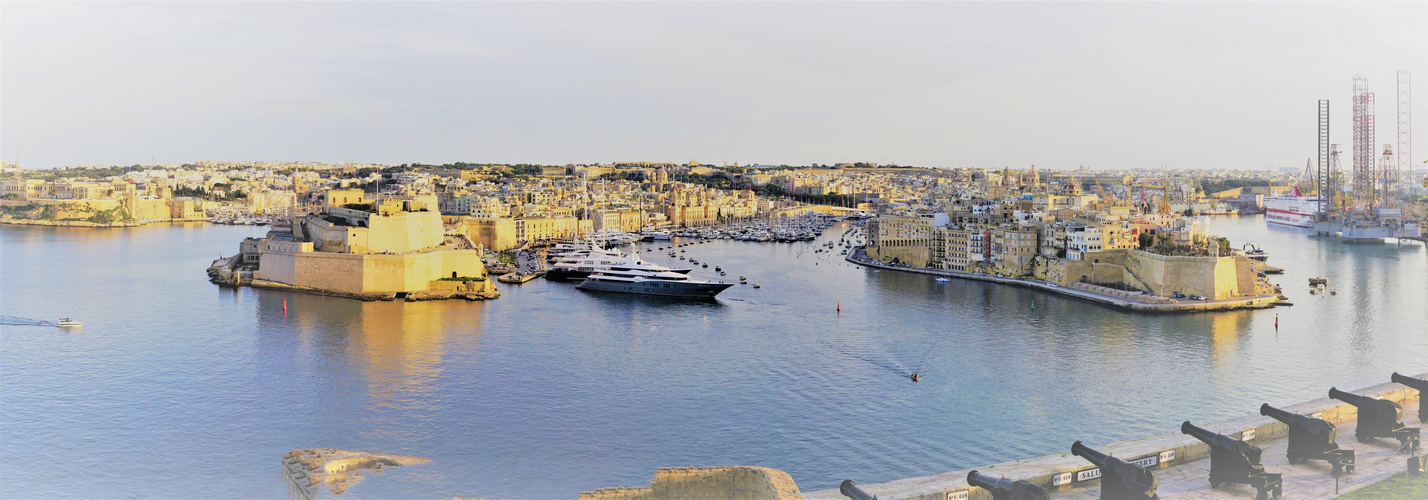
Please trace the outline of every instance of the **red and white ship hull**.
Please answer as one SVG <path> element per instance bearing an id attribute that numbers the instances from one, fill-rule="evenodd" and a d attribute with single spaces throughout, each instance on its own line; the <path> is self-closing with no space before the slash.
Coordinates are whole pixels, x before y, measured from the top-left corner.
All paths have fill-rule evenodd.
<path id="1" fill-rule="evenodd" d="M 1276 197 L 1263 199 L 1266 223 L 1305 228 L 1314 226 L 1314 216 L 1318 209 L 1319 200 L 1315 197 Z"/>

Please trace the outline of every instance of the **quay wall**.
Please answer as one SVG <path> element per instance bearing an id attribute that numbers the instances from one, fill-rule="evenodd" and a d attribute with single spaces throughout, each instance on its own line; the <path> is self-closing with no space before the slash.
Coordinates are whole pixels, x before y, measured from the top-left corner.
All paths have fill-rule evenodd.
<path id="1" fill-rule="evenodd" d="M 390 293 L 407 293 L 427 290 L 433 281 L 452 276 L 474 277 L 486 275 L 478 251 L 441 249 L 401 254 L 344 254 L 325 252 L 290 252 L 274 251 L 271 247 L 262 253 L 256 278 L 289 285 L 334 291 L 353 294 Z"/>
<path id="2" fill-rule="evenodd" d="M 1099 481 L 1083 473 L 1097 468 L 1083 458 L 1070 455 L 1069 448 L 1075 437 L 1068 437 L 1065 444 L 1068 451 L 1031 459 L 1012 461 L 967 469 L 873 484 L 858 484 L 861 489 L 884 500 L 945 500 L 951 498 L 965 498 L 969 500 L 990 500 L 990 495 L 986 490 L 970 487 L 966 481 L 967 473 L 974 470 L 1038 484 L 1052 493 Z M 1086 443 L 1091 447 L 1130 462 L 1145 460 L 1151 470 L 1173 467 L 1210 456 L 1209 446 L 1190 436 L 1182 434 L 1177 429 L 1166 433 L 1135 440 L 1105 445 Z M 1257 408 L 1254 414 L 1209 424 L 1191 421 L 1207 429 L 1255 444 L 1288 437 L 1288 426 L 1267 416 L 1258 415 Z M 1291 405 L 1283 405 L 1268 400 L 1272 406 L 1291 412 L 1314 416 L 1335 424 L 1357 419 L 1357 407 L 1325 397 Z M 1393 401 L 1402 404 L 1421 398 L 1419 391 L 1390 382 L 1347 392 Z M 844 500 L 836 488 L 805 493 L 804 497 L 809 500 Z M 1414 376 L 1418 378 L 1428 377 L 1428 372 Z"/>
<path id="3" fill-rule="evenodd" d="M 1185 301 L 1177 303 L 1167 303 L 1163 298 L 1142 297 L 1131 294 L 1101 294 L 1097 287 L 1058 285 L 1056 280 L 1067 279 L 1067 275 L 1057 274 L 1069 269 L 1090 269 L 1093 264 L 1082 261 L 1064 261 L 1052 259 L 1043 267 L 1037 269 L 1037 273 L 1047 276 L 1043 282 L 1012 277 L 997 277 L 993 275 L 969 273 L 947 270 L 895 266 L 868 259 L 861 259 L 856 256 L 861 252 L 855 252 L 844 258 L 849 262 L 866 266 L 898 271 L 983 281 L 1035 289 L 1131 311 L 1155 313 L 1180 313 L 1273 307 L 1278 298 L 1268 294 L 1251 295 L 1207 302 L 1195 301 Z"/>

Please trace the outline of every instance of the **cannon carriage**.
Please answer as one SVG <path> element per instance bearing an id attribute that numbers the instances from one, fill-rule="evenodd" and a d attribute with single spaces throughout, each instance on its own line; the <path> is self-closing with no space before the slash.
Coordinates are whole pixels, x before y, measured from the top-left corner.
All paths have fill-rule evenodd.
<path id="1" fill-rule="evenodd" d="M 1308 460 L 1326 460 L 1333 468 L 1333 474 L 1337 476 L 1345 472 L 1352 473 L 1355 467 L 1355 455 L 1353 450 L 1340 448 L 1336 443 L 1337 429 L 1335 425 L 1322 419 L 1291 413 L 1271 406 L 1266 403 L 1261 406 L 1261 415 L 1268 416 L 1286 424 L 1289 432 L 1287 452 L 1287 457 L 1290 464 L 1302 463 Z"/>
<path id="2" fill-rule="evenodd" d="M 1262 450 L 1247 442 L 1207 430 L 1187 421 L 1182 424 L 1181 431 L 1209 445 L 1211 449 L 1211 465 L 1209 479 L 1212 489 L 1222 484 L 1245 484 L 1254 487 L 1257 492 L 1257 499 L 1264 500 L 1271 494 L 1276 498 L 1282 497 L 1283 484 L 1281 474 L 1265 472 L 1262 462 Z"/>

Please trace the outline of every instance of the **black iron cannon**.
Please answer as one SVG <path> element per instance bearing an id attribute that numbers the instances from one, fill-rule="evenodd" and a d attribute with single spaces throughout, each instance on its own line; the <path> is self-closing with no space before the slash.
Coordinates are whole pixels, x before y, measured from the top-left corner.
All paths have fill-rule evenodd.
<path id="1" fill-rule="evenodd" d="M 857 487 L 851 479 L 847 479 L 842 482 L 839 489 L 840 493 L 853 500 L 876 500 L 876 496 L 870 495 Z"/>
<path id="2" fill-rule="evenodd" d="M 1292 413 L 1272 407 L 1266 403 L 1261 406 L 1260 413 L 1265 416 L 1269 416 L 1288 425 L 1289 433 L 1287 455 L 1289 463 L 1293 464 L 1311 460 L 1325 460 L 1332 466 L 1334 475 L 1354 471 L 1355 456 L 1353 450 L 1342 449 L 1336 444 L 1337 430 L 1336 425 L 1321 419 Z"/>
<path id="3" fill-rule="evenodd" d="M 1262 462 L 1262 450 L 1247 442 L 1207 430 L 1187 421 L 1182 424 L 1181 432 L 1190 435 L 1209 445 L 1211 449 L 1211 464 L 1209 480 L 1212 488 L 1225 484 L 1246 484 L 1254 487 L 1257 492 L 1257 499 L 1266 499 L 1271 492 L 1276 499 L 1282 495 L 1282 483 L 1281 474 L 1265 472 Z"/>
<path id="4" fill-rule="evenodd" d="M 1040 486 L 1026 481 L 1019 481 L 1003 478 L 998 478 L 980 473 L 974 469 L 967 475 L 967 482 L 971 485 L 988 490 L 991 494 L 993 500 L 1050 500 L 1048 492 Z"/>
<path id="5" fill-rule="evenodd" d="M 1396 372 L 1391 375 L 1392 381 L 1409 387 L 1418 390 L 1420 394 L 1419 408 L 1418 413 L 1420 422 L 1428 422 L 1428 405 L 1423 401 L 1423 397 L 1428 395 L 1428 380 L 1425 380 L 1401 375 Z"/>
<path id="6" fill-rule="evenodd" d="M 1094 464 L 1100 469 L 1101 492 L 1099 497 L 1103 500 L 1158 500 L 1158 480 L 1151 471 L 1090 448 L 1078 441 L 1072 444 L 1071 451 L 1073 455 L 1082 457 Z"/>
<path id="7" fill-rule="evenodd" d="M 1417 449 L 1420 437 L 1420 429 L 1406 427 L 1402 422 L 1402 407 L 1398 404 L 1388 400 L 1379 399 L 1346 393 L 1331 387 L 1328 397 L 1352 404 L 1358 408 L 1358 420 L 1355 436 L 1360 442 L 1374 438 L 1396 438 L 1402 445 L 1400 449 Z"/>

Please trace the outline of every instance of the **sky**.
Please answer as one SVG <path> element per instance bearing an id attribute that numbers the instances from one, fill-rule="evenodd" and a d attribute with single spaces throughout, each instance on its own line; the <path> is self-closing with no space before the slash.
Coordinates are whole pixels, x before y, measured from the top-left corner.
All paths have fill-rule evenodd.
<path id="1" fill-rule="evenodd" d="M 1411 71 L 1418 79 L 1416 164 L 1428 153 L 1428 2 L 1379 3 L 1031 2 L 621 2 L 401 2 L 251 2 L 81 3 L 0 1 L 0 157 L 29 169 L 79 165 L 163 164 L 207 160 L 421 163 L 475 162 L 552 164 L 643 161 L 799 165 L 862 161 L 916 166 L 1065 169 L 1302 167 L 1316 152 L 1318 99 L 1331 99 L 1332 140 L 1350 151 L 1352 76 L 1363 74 L 1376 94 L 1377 144 L 1396 143 L 1396 71 Z"/>

